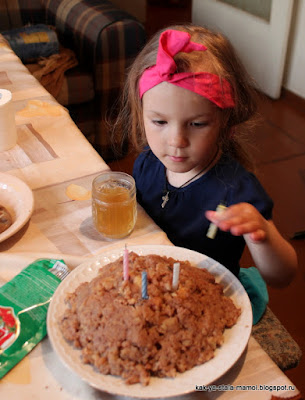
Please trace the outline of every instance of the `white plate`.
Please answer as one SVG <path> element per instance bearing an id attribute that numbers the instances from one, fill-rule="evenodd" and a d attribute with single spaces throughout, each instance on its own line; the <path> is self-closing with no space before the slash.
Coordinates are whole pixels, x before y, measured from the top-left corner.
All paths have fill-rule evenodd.
<path id="1" fill-rule="evenodd" d="M 49 307 L 47 319 L 47 325 L 49 338 L 55 351 L 65 365 L 77 374 L 85 381 L 95 388 L 114 394 L 143 398 L 154 398 L 167 397 L 189 393 L 195 390 L 196 385 L 208 385 L 220 377 L 232 367 L 242 354 L 247 345 L 252 330 L 252 309 L 247 293 L 237 278 L 223 266 L 214 260 L 200 253 L 179 247 L 158 245 L 145 245 L 141 246 L 130 246 L 129 250 L 135 252 L 140 255 L 155 254 L 172 257 L 181 261 L 188 260 L 194 265 L 206 268 L 216 277 L 216 281 L 222 283 L 224 287 L 224 293 L 232 298 L 236 306 L 240 307 L 242 311 L 237 323 L 232 328 L 225 331 L 224 338 L 224 343 L 215 353 L 215 357 L 207 362 L 190 370 L 178 375 L 174 378 L 151 378 L 149 385 L 144 387 L 140 384 L 126 385 L 121 378 L 109 375 L 104 375 L 96 371 L 92 366 L 81 362 L 81 351 L 74 348 L 65 340 L 60 330 L 58 323 L 66 307 L 65 300 L 66 294 L 73 291 L 83 282 L 90 281 L 97 275 L 98 269 L 110 262 L 114 261 L 123 254 L 123 249 L 104 253 L 99 256 L 85 262 L 72 271 L 64 281 L 60 284 L 55 293 Z"/>
<path id="2" fill-rule="evenodd" d="M 0 172 L 0 204 L 6 208 L 12 216 L 13 222 L 10 227 L 0 234 L 0 242 L 1 242 L 12 236 L 24 226 L 30 218 L 33 212 L 34 202 L 32 190 L 20 179 L 9 174 L 3 173 Z"/>

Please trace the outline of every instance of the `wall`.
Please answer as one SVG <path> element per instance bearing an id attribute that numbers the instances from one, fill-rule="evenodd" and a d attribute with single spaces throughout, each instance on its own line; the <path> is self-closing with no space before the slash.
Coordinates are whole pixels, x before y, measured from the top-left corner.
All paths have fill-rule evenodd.
<path id="1" fill-rule="evenodd" d="M 298 95 L 305 98 L 305 40 L 304 42 L 305 35 L 305 0 L 295 0 L 293 16 L 289 41 L 283 85 L 285 88 Z"/>

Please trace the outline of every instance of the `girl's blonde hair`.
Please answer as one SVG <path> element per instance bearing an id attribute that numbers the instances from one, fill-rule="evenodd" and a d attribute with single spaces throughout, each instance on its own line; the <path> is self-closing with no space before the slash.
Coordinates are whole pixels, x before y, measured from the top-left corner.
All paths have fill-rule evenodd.
<path id="1" fill-rule="evenodd" d="M 177 67 L 177 72 L 211 72 L 228 81 L 232 88 L 235 108 L 219 109 L 219 113 L 221 120 L 220 140 L 219 144 L 223 152 L 229 153 L 243 165 L 251 170 L 253 162 L 250 158 L 247 143 L 244 133 L 248 131 L 257 110 L 257 94 L 252 81 L 236 55 L 234 50 L 228 39 L 221 34 L 200 26 L 191 25 L 175 25 L 159 31 L 150 40 L 136 58 L 129 71 L 122 94 L 119 114 L 113 126 L 113 133 L 116 143 L 122 143 L 127 136 L 135 151 L 140 152 L 147 145 L 143 121 L 142 104 L 139 94 L 139 80 L 145 69 L 156 64 L 156 60 L 160 34 L 167 29 L 181 30 L 187 32 L 191 35 L 191 41 L 202 44 L 207 47 L 207 51 L 198 51 L 190 53 L 179 53 L 174 57 Z"/>

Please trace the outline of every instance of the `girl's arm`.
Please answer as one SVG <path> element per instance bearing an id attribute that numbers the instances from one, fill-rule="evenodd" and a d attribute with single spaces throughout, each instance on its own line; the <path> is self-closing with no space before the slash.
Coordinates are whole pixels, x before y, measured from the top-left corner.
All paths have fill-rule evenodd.
<path id="1" fill-rule="evenodd" d="M 243 235 L 255 263 L 267 284 L 276 287 L 283 287 L 288 285 L 295 275 L 297 268 L 297 257 L 294 249 L 280 234 L 272 221 L 265 219 L 253 205 L 246 203 L 239 203 L 229 207 L 224 211 L 219 213 L 212 211 L 206 211 L 206 217 L 222 230 L 229 231 L 234 235 L 238 236 Z"/>

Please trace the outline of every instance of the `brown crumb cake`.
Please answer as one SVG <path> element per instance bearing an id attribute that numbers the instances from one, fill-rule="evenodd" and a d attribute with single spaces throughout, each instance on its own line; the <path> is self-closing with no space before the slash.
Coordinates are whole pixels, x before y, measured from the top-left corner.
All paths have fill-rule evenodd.
<path id="1" fill-rule="evenodd" d="M 232 327 L 236 322 L 240 313 L 230 298 L 224 296 L 222 286 L 216 283 L 213 275 L 206 270 L 191 266 L 188 261 L 180 261 L 180 274 L 178 290 L 172 290 L 173 265 L 177 260 L 157 255 L 140 256 L 132 252 L 129 255 L 129 281 L 123 281 L 123 257 L 101 268 L 97 276 L 90 282 L 83 283 L 72 293 L 68 295 L 67 301 L 69 305 L 60 322 L 61 330 L 66 340 L 73 343 L 75 347 L 81 349 L 83 362 L 91 364 L 104 374 L 110 374 L 122 377 L 127 384 L 141 383 L 147 386 L 150 376 L 165 377 L 174 377 L 177 373 L 186 371 L 213 358 L 215 349 L 223 343 L 223 333 L 225 328 Z M 147 271 L 149 299 L 145 300 L 141 298 L 141 274 L 143 270 Z"/>

